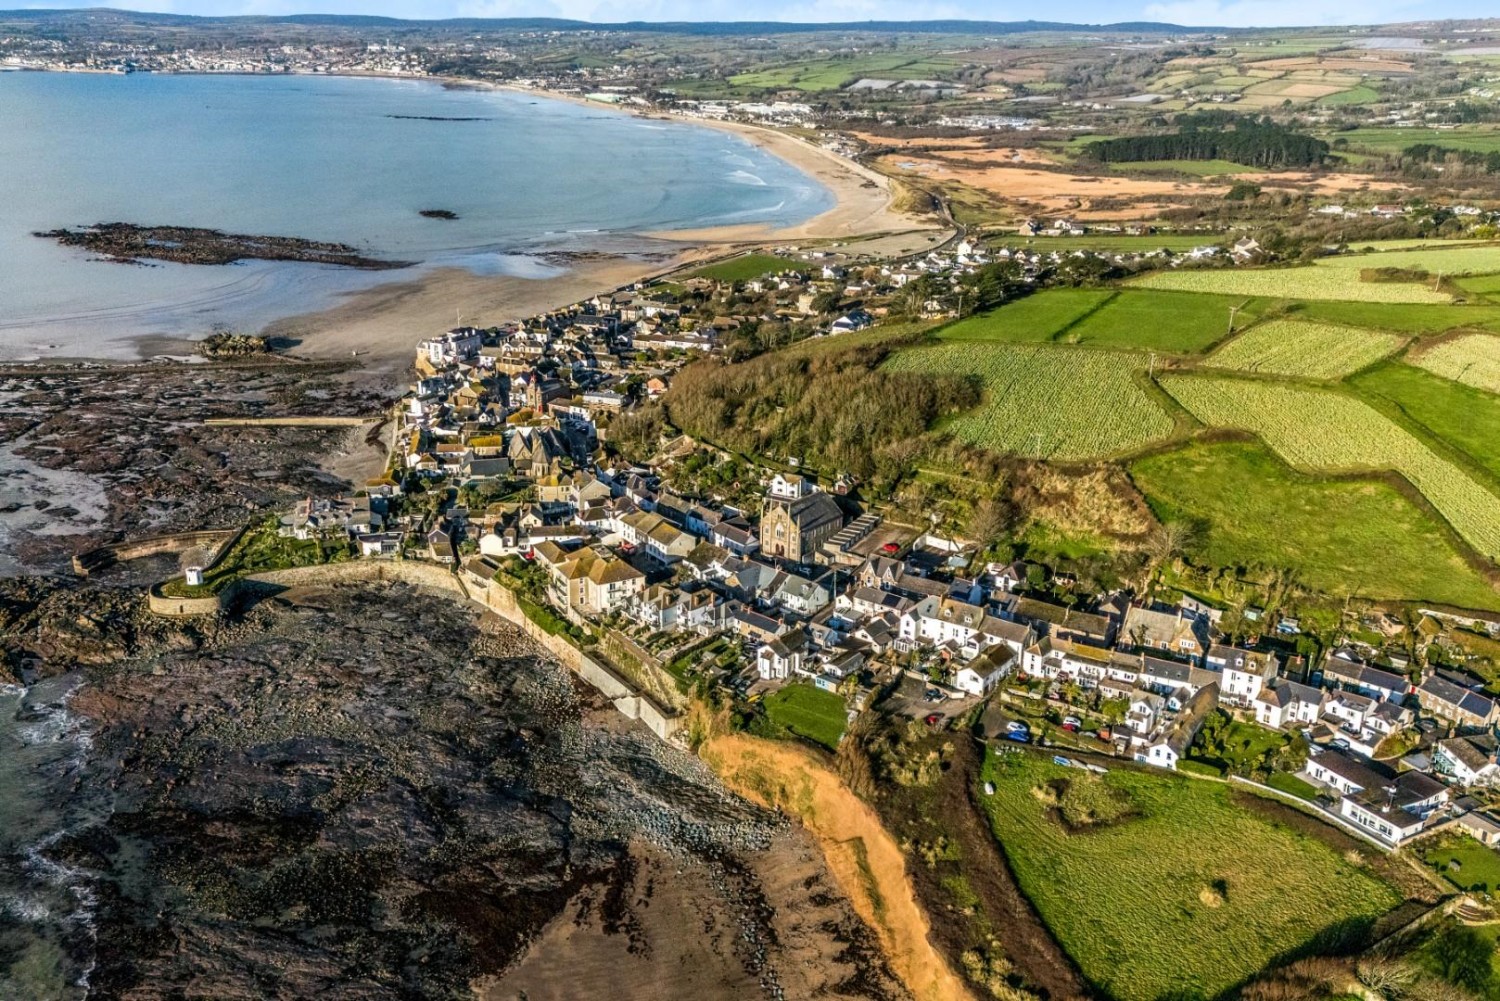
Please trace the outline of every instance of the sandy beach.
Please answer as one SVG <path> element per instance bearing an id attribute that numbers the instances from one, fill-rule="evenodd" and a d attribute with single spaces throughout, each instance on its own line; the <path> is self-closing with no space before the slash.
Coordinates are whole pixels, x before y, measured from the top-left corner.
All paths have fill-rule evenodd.
<path id="1" fill-rule="evenodd" d="M 366 371 L 401 371 L 412 362 L 415 345 L 420 340 L 460 323 L 485 326 L 521 319 L 570 304 L 689 262 L 695 255 L 688 252 L 670 261 L 632 257 L 612 257 L 574 262 L 565 274 L 552 278 L 530 279 L 511 276 L 481 276 L 460 268 L 441 268 L 415 279 L 390 283 L 346 296 L 343 302 L 331 309 L 284 318 L 269 324 L 262 332 L 268 336 L 286 338 L 293 353 L 306 357 L 357 358 Z"/>

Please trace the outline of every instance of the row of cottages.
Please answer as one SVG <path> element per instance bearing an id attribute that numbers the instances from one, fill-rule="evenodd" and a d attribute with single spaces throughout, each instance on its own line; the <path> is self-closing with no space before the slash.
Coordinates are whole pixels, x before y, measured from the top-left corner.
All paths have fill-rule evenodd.
<path id="1" fill-rule="evenodd" d="M 1500 744 L 1493 731 L 1474 735 L 1453 737 L 1438 741 L 1433 745 L 1431 758 L 1434 772 L 1462 788 L 1491 787 L 1500 783 Z"/>
<path id="2" fill-rule="evenodd" d="M 1449 789 L 1434 777 L 1418 771 L 1408 771 L 1398 775 L 1379 763 L 1359 760 L 1340 751 L 1329 749 L 1310 758 L 1305 768 L 1307 775 L 1337 795 L 1339 814 L 1353 825 L 1391 846 L 1398 846 L 1420 833 L 1424 827 L 1449 801 Z"/>

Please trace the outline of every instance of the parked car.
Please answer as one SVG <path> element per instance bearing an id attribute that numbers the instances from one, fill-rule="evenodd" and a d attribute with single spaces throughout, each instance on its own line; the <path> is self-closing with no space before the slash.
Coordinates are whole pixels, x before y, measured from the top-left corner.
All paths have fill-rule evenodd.
<path id="1" fill-rule="evenodd" d="M 930 727 L 935 726 L 942 720 L 942 716 L 937 713 L 932 713 L 925 717 L 924 723 Z"/>
<path id="2" fill-rule="evenodd" d="M 1023 730 L 1011 730 L 1006 733 L 1005 737 L 1009 740 L 1021 743 L 1029 743 L 1030 739 L 1029 730 L 1021 729 Z"/>
<path id="3" fill-rule="evenodd" d="M 1330 746 L 1341 751 L 1346 751 L 1350 750 L 1350 745 L 1347 739 L 1340 737 L 1330 741 Z"/>
<path id="4" fill-rule="evenodd" d="M 894 542 L 888 542 L 881 547 L 882 551 L 887 554 L 894 554 L 899 552 L 900 546 Z"/>
<path id="5" fill-rule="evenodd" d="M 1077 716 L 1069 715 L 1064 718 L 1062 725 L 1066 728 L 1071 727 L 1074 731 L 1081 729 L 1082 725 L 1081 721 Z"/>

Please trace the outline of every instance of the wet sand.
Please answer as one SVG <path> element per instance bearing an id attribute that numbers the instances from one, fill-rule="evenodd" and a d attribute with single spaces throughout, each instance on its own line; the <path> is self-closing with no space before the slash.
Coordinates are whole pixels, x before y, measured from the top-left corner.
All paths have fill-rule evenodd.
<path id="1" fill-rule="evenodd" d="M 674 267 L 676 262 L 627 256 L 575 262 L 564 275 L 541 279 L 478 275 L 460 268 L 441 268 L 415 279 L 391 283 L 347 295 L 340 304 L 328 310 L 289 317 L 270 323 L 261 333 L 286 340 L 291 352 L 299 356 L 356 359 L 364 369 L 399 373 L 412 363 L 416 342 L 459 324 L 487 326 L 524 318 L 573 303 Z"/>

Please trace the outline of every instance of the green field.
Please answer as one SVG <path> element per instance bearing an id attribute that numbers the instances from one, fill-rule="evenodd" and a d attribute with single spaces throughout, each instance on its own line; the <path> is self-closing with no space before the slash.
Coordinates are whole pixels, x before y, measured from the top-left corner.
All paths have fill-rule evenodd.
<path id="1" fill-rule="evenodd" d="M 1500 294 L 1500 275 L 1490 275 L 1466 277 L 1457 280 L 1455 284 L 1467 292 L 1493 299 Z"/>
<path id="2" fill-rule="evenodd" d="M 1161 380 L 1163 387 L 1197 418 L 1212 427 L 1235 428 L 1257 434 L 1291 465 L 1311 472 L 1332 471 L 1394 470 L 1415 486 L 1461 536 L 1491 561 L 1500 555 L 1500 498 L 1466 472 L 1362 401 L 1337 392 L 1309 387 L 1229 378 L 1168 375 Z"/>
<path id="3" fill-rule="evenodd" d="M 1298 320 L 1274 319 L 1254 326 L 1223 345 L 1208 358 L 1207 363 L 1213 367 L 1320 380 L 1339 379 L 1369 366 L 1400 349 L 1406 340 L 1398 334 Z"/>
<path id="4" fill-rule="evenodd" d="M 1184 354 L 1198 353 L 1227 336 L 1231 309 L 1238 307 L 1236 326 L 1245 326 L 1265 303 L 1244 298 L 1126 289 L 1106 305 L 1066 331 L 1059 340 L 1102 347 L 1129 348 Z"/>
<path id="5" fill-rule="evenodd" d="M 1500 393 L 1500 337 L 1483 334 L 1463 334 L 1427 348 L 1411 357 L 1411 363 L 1435 375 L 1494 393 Z"/>
<path id="6" fill-rule="evenodd" d="M 796 261 L 774 255 L 762 254 L 748 254 L 697 269 L 691 275 L 713 280 L 731 282 L 744 281 L 783 271 L 807 267 Z"/>
<path id="7" fill-rule="evenodd" d="M 1477 126 L 1452 129 L 1442 129 L 1415 127 L 1389 128 L 1365 128 L 1339 132 L 1324 136 L 1328 140 L 1343 138 L 1352 147 L 1383 153 L 1398 153 L 1412 145 L 1430 143 L 1445 147 L 1486 153 L 1500 150 L 1500 131 L 1492 127 Z"/>
<path id="8" fill-rule="evenodd" d="M 1350 106 L 1367 104 L 1378 101 L 1380 97 L 1379 93 L 1369 86 L 1361 85 L 1317 99 L 1314 103 L 1324 106 Z"/>
<path id="9" fill-rule="evenodd" d="M 1133 280 L 1135 287 L 1231 295 L 1320 300 L 1342 300 L 1384 303 L 1450 303 L 1452 297 L 1420 283 L 1362 282 L 1357 269 L 1315 267 L 1317 266 L 1268 269 L 1222 269 L 1155 272 Z"/>
<path id="10" fill-rule="evenodd" d="M 1329 269 L 1355 271 L 1376 268 L 1394 268 L 1423 271 L 1451 276 L 1493 274 L 1500 271 L 1500 247 L 1491 244 L 1444 248 L 1433 248 L 1377 252 L 1370 254 L 1344 254 L 1317 259 L 1315 266 Z"/>
<path id="11" fill-rule="evenodd" d="M 1466 563 L 1450 543 L 1438 521 L 1390 485 L 1377 480 L 1347 481 L 1320 479 L 1296 472 L 1257 442 L 1228 442 L 1196 445 L 1136 460 L 1128 467 L 1132 478 L 1160 520 L 1185 522 L 1197 528 L 1186 552 L 1197 565 L 1217 567 L 1271 567 L 1291 569 L 1304 586 L 1329 595 L 1356 594 L 1379 600 L 1424 600 L 1468 608 L 1500 610 L 1500 594 Z"/>
<path id="12" fill-rule="evenodd" d="M 1058 288 L 1042 291 L 1016 300 L 986 313 L 973 315 L 941 329 L 937 335 L 941 340 L 956 341 L 1042 342 L 1047 341 L 1110 299 L 1115 293 L 1109 290 Z"/>
<path id="13" fill-rule="evenodd" d="M 1287 952 L 1310 946 L 1329 947 L 1362 939 L 1375 919 L 1399 903 L 1398 893 L 1326 844 L 1234 803 L 1228 785 L 1117 769 L 1100 780 L 1023 753 L 988 757 L 982 778 L 995 784 L 996 794 L 980 798 L 1021 887 L 1065 949 L 1100 994 L 1121 1001 L 1217 997 Z M 1106 814 L 1128 811 L 1124 816 L 1069 834 L 1043 800 L 1049 781 L 1093 784 L 1089 798 Z"/>
<path id="14" fill-rule="evenodd" d="M 947 422 L 942 429 L 971 444 L 1030 457 L 1080 459 L 1136 450 L 1171 433 L 1175 425 L 1135 378 L 1145 360 L 1111 352 L 1053 346 L 967 342 L 947 342 L 903 351 L 886 363 L 891 370 L 937 375 L 977 375 L 984 383 L 984 404 Z"/>
<path id="15" fill-rule="evenodd" d="M 1411 332 L 1440 332 L 1460 327 L 1500 325 L 1500 306 L 1484 305 L 1431 305 L 1366 302 L 1309 301 L 1296 304 L 1292 312 L 1299 319 L 1319 320 L 1369 328 Z"/>
<path id="16" fill-rule="evenodd" d="M 739 88 L 762 89 L 795 89 L 812 92 L 836 90 L 863 77 L 890 79 L 926 79 L 952 71 L 959 64 L 945 57 L 908 53 L 896 54 L 867 55 L 810 60 L 738 74 L 729 78 L 729 84 Z"/>
<path id="17" fill-rule="evenodd" d="M 1424 846 L 1420 853 L 1423 861 L 1437 869 L 1443 876 L 1462 891 L 1500 892 L 1500 853 L 1465 834 L 1444 833 L 1437 836 L 1433 844 Z"/>
<path id="18" fill-rule="evenodd" d="M 764 704 L 767 717 L 794 734 L 822 745 L 831 750 L 836 749 L 846 725 L 847 717 L 844 700 L 835 694 L 817 688 L 810 684 L 801 682 L 788 685 L 765 697 Z"/>
<path id="19" fill-rule="evenodd" d="M 1389 363 L 1360 374 L 1352 382 L 1367 397 L 1386 400 L 1395 405 L 1408 417 L 1500 478 L 1500 398 L 1484 391 L 1441 378 L 1407 364 Z"/>

